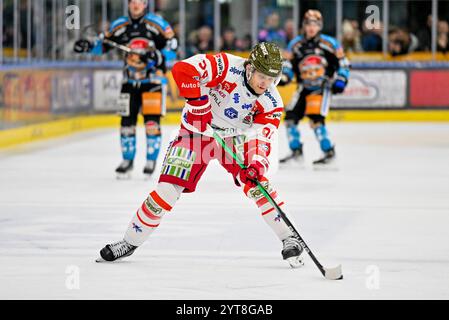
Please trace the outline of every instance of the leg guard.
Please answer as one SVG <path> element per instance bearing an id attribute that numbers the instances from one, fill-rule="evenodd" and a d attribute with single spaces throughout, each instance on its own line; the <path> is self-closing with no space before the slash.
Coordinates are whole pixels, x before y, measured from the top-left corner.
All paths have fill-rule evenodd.
<path id="1" fill-rule="evenodd" d="M 290 229 L 287 225 L 279 215 L 276 210 L 271 204 L 259 190 L 258 187 L 253 188 L 249 188 L 246 186 L 244 186 L 243 190 L 248 197 L 253 200 L 261 211 L 262 216 L 265 221 L 278 237 L 281 241 L 293 235 Z M 266 178 L 262 178 L 261 181 L 262 185 L 267 189 L 269 193 L 277 204 L 282 208 L 284 206 L 284 202 L 280 200 L 275 190 L 271 186 Z"/>
<path id="2" fill-rule="evenodd" d="M 134 160 L 135 155 L 136 151 L 136 130 L 135 126 L 130 126 L 132 127 L 122 127 L 120 131 L 121 135 L 120 136 L 121 144 L 122 156 L 124 160 L 130 160 L 130 161 Z"/>
<path id="3" fill-rule="evenodd" d="M 297 150 L 302 148 L 302 144 L 300 140 L 300 132 L 296 124 L 292 121 L 286 121 L 287 131 L 287 135 L 289 143 L 289 146 L 292 151 Z"/>
<path id="4" fill-rule="evenodd" d="M 124 240 L 130 244 L 136 246 L 142 245 L 159 225 L 161 220 L 165 213 L 171 211 L 172 208 L 181 195 L 183 188 L 176 185 L 165 183 L 159 183 L 154 191 L 151 192 L 133 217 L 124 236 Z"/>
<path id="5" fill-rule="evenodd" d="M 160 125 L 155 121 L 150 120 L 145 123 L 146 135 L 146 143 L 147 147 L 146 158 L 147 160 L 156 161 L 158 157 L 160 151 L 161 141 L 161 136 Z"/>
<path id="6" fill-rule="evenodd" d="M 320 144 L 320 147 L 323 152 L 327 152 L 333 148 L 333 144 L 329 138 L 327 129 L 324 123 L 315 123 L 313 127 L 316 137 Z"/>

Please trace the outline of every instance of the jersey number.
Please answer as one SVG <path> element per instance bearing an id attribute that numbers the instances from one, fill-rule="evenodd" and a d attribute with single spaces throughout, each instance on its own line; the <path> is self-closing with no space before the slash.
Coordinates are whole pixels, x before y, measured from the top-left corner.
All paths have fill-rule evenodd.
<path id="1" fill-rule="evenodd" d="M 201 79 L 203 79 L 207 78 L 208 74 L 207 69 L 206 71 L 207 67 L 207 64 L 205 60 L 204 60 L 199 64 L 199 68 L 200 66 L 201 70 L 204 70 L 204 72 L 201 76 Z"/>

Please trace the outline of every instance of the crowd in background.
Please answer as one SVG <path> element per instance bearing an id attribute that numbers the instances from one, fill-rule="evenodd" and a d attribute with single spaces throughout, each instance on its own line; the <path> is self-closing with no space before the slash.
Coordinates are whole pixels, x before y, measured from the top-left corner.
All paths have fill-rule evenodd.
<path id="1" fill-rule="evenodd" d="M 342 37 L 341 42 L 343 47 L 346 52 L 382 52 L 383 25 L 381 22 L 373 25 L 359 24 L 358 21 L 346 19 L 342 25 Z M 394 56 L 402 55 L 417 51 L 431 51 L 431 39 L 432 17 L 429 15 L 426 27 L 419 30 L 416 34 L 409 31 L 405 28 L 393 26 L 389 26 L 387 47 L 390 54 Z M 293 38 L 295 33 L 295 27 L 292 19 L 286 19 L 282 25 L 280 22 L 280 16 L 276 13 L 272 13 L 266 18 L 264 28 L 259 31 L 258 38 L 259 41 L 268 41 L 277 43 L 280 47 L 285 48 Z M 190 33 L 186 53 L 189 56 L 198 53 L 213 51 L 214 47 L 213 30 L 210 26 L 205 25 Z M 228 27 L 223 30 L 220 40 L 220 50 L 233 51 L 246 51 L 250 49 L 251 45 L 251 35 L 248 34 L 241 38 L 237 38 L 235 28 Z M 437 22 L 437 51 L 445 53 L 449 51 L 449 22 L 441 19 Z M 298 34 L 302 33 L 302 29 L 298 29 Z"/>
<path id="2" fill-rule="evenodd" d="M 273 42 L 279 45 L 280 47 L 285 48 L 293 38 L 295 33 L 295 28 L 293 19 L 287 19 L 281 26 L 279 14 L 273 13 L 266 17 L 264 28 L 259 31 L 258 36 L 258 41 L 266 41 Z M 213 51 L 214 47 L 213 30 L 210 26 L 205 25 L 190 33 L 188 37 L 188 43 L 186 51 L 187 56 L 188 56 L 198 53 Z M 220 40 L 220 51 L 247 51 L 251 49 L 251 45 L 252 43 L 250 34 L 246 34 L 242 37 L 238 38 L 235 29 L 232 27 L 226 27 L 222 32 Z"/>
<path id="3" fill-rule="evenodd" d="M 342 37 L 341 42 L 345 51 L 357 53 L 364 52 L 382 52 L 383 23 L 371 25 L 361 24 L 356 20 L 345 19 L 342 24 Z M 429 14 L 426 26 L 415 33 L 411 32 L 405 28 L 393 26 L 389 26 L 387 47 L 390 54 L 396 56 L 418 51 L 431 51 L 431 40 L 432 16 Z M 273 12 L 266 17 L 263 28 L 258 32 L 258 41 L 268 41 L 276 43 L 284 49 L 295 35 L 295 27 L 293 19 L 285 19 L 282 24 L 279 14 Z M 185 56 L 191 56 L 198 53 L 214 51 L 214 36 L 212 27 L 207 24 L 187 34 L 187 39 Z M 236 31 L 233 27 L 225 27 L 220 38 L 220 51 L 247 51 L 251 49 L 251 34 L 246 34 L 238 38 Z M 438 20 L 437 25 L 437 51 L 445 53 L 449 51 L 449 23 L 445 20 Z M 4 25 L 3 44 L 5 48 L 13 46 L 13 40 L 14 30 L 12 25 Z M 26 48 L 26 25 L 22 25 L 20 35 L 20 48 Z M 173 25 L 175 32 L 179 34 L 179 24 Z M 21 12 L 23 16 L 21 20 L 21 25 L 25 20 L 25 13 Z M 62 47 L 59 51 L 69 50 Z M 298 34 L 303 33 L 299 27 Z"/>
<path id="4" fill-rule="evenodd" d="M 374 52 L 382 51 L 382 47 L 383 25 L 380 23 L 369 29 L 364 24 L 361 29 L 358 22 L 354 20 L 344 20 L 342 27 L 342 45 L 347 52 Z M 425 28 L 419 30 L 416 34 L 409 31 L 405 28 L 390 26 L 388 32 L 388 50 L 390 54 L 394 56 L 406 54 L 417 51 L 431 51 L 432 16 L 428 15 L 427 24 Z M 437 51 L 445 53 L 449 51 L 449 22 L 440 19 L 437 23 Z"/>

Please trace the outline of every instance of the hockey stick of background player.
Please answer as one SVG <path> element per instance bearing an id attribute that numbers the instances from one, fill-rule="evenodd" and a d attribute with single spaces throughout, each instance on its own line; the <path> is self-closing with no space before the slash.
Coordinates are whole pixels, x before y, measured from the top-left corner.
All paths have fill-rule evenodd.
<path id="1" fill-rule="evenodd" d="M 94 30 L 95 25 L 91 24 L 84 27 L 82 33 L 83 34 L 87 35 L 89 37 L 100 39 L 102 42 L 127 53 L 132 53 L 139 54 L 139 53 L 124 45 L 119 44 L 111 40 L 104 37 L 104 33 L 97 34 Z M 151 44 L 148 48 L 149 51 L 154 51 L 156 50 L 153 42 Z"/>
<path id="2" fill-rule="evenodd" d="M 291 222 L 286 215 L 262 185 L 259 181 L 255 181 L 259 189 L 262 193 L 273 206 L 277 211 L 280 216 L 291 230 L 300 243 L 303 248 L 309 255 L 322 274 L 326 279 L 333 280 L 339 280 L 343 279 L 342 269 L 341 265 L 334 268 L 326 268 L 322 266 L 305 242 Z M 218 133 L 214 131 L 213 136 L 214 138 L 228 154 L 232 156 L 233 158 L 242 169 L 246 168 L 242 162 L 234 152 L 227 146 L 225 142 Z"/>
<path id="3" fill-rule="evenodd" d="M 134 53 L 139 54 L 130 48 L 124 45 L 121 45 L 111 40 L 105 38 L 101 40 L 104 43 L 112 46 L 128 53 Z M 153 51 L 156 49 L 152 46 L 151 46 L 147 48 L 149 51 Z"/>

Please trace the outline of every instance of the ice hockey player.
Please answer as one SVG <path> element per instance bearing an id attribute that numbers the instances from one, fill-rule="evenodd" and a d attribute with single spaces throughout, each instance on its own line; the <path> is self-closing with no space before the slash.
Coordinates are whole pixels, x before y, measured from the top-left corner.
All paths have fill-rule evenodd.
<path id="1" fill-rule="evenodd" d="M 302 265 L 302 247 L 282 218 L 257 188 L 255 181 L 260 181 L 281 208 L 285 205 L 272 185 L 264 175 L 269 167 L 269 157 L 273 136 L 280 123 L 284 104 L 276 87 L 280 79 L 282 68 L 282 58 L 280 50 L 275 44 L 262 42 L 253 48 L 248 60 L 225 53 L 212 54 L 199 54 L 175 64 L 172 72 L 182 97 L 186 97 L 181 126 L 177 137 L 172 141 L 165 157 L 158 184 L 134 215 L 122 240 L 105 246 L 100 253 L 102 259 L 97 261 L 113 261 L 131 255 L 150 235 L 159 225 L 164 214 L 172 210 L 182 193 L 194 192 L 211 159 L 216 159 L 232 176 L 236 185 L 242 188 L 245 195 L 255 202 L 265 221 L 283 243 L 282 257 L 294 268 Z M 211 136 L 212 131 L 221 135 L 229 147 L 233 149 L 244 162 L 247 168 L 241 169 L 236 163 Z"/>
<path id="2" fill-rule="evenodd" d="M 121 121 L 120 135 L 122 155 L 123 160 L 116 170 L 118 177 L 129 177 L 129 173 L 133 168 L 133 163 L 136 152 L 136 126 L 139 110 L 143 114 L 146 134 L 146 163 L 144 169 L 144 174 L 151 175 L 155 168 L 160 148 L 161 138 L 160 118 L 165 114 L 166 80 L 163 76 L 166 70 L 164 56 L 161 52 L 167 48 L 176 50 L 176 40 L 172 29 L 168 22 L 159 16 L 151 13 L 146 14 L 148 0 L 128 0 L 129 16 L 123 16 L 112 22 L 109 30 L 99 35 L 100 39 L 95 44 L 85 39 L 78 40 L 75 44 L 74 50 L 79 53 L 86 52 L 99 55 L 106 53 L 114 47 L 106 41 L 112 41 L 120 45 L 125 45 L 133 51 L 125 55 L 124 78 L 121 91 L 122 102 L 130 108 L 122 114 Z"/>
<path id="3" fill-rule="evenodd" d="M 291 69 L 284 68 L 284 73 L 280 85 L 284 85 L 290 82 L 294 73 L 298 83 L 298 88 L 291 101 L 286 107 L 285 121 L 291 154 L 279 162 L 284 163 L 293 160 L 302 160 L 303 154 L 303 146 L 298 125 L 299 121 L 305 116 L 309 117 L 311 126 L 320 144 L 320 148 L 325 155 L 312 163 L 316 166 L 326 165 L 335 159 L 335 146 L 330 140 L 325 120 L 328 113 L 332 93 L 338 94 L 343 92 L 348 82 L 350 64 L 345 56 L 342 48 L 337 40 L 327 35 L 321 34 L 323 23 L 322 14 L 317 10 L 308 10 L 305 14 L 303 20 L 303 35 L 299 35 L 290 42 L 284 55 L 291 64 Z"/>

